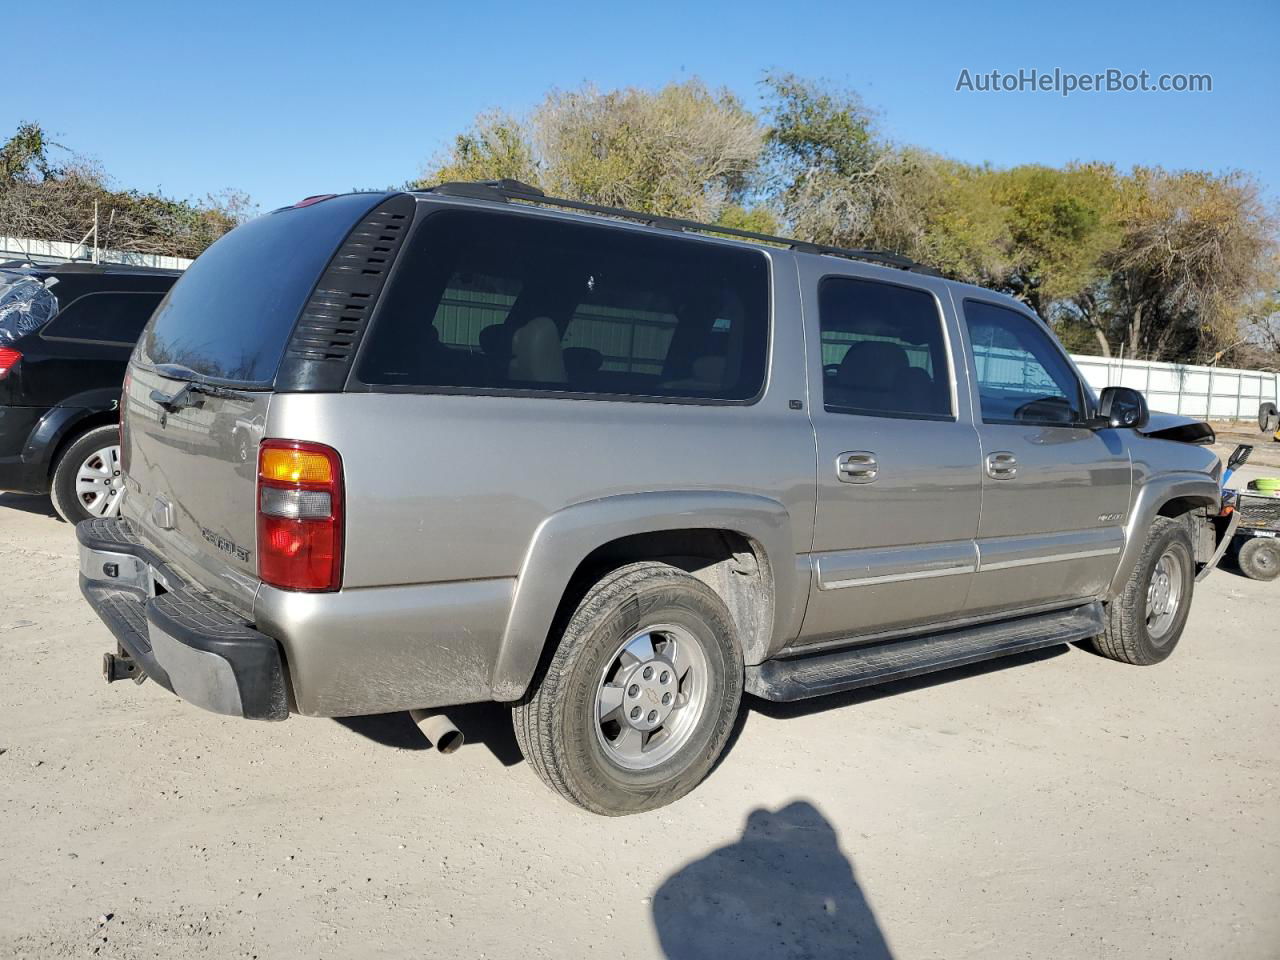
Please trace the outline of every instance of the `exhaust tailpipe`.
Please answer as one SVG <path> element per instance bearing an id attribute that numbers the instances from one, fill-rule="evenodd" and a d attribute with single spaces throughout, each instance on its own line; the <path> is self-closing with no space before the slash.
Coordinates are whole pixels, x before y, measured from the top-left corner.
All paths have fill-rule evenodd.
<path id="1" fill-rule="evenodd" d="M 419 709 L 410 710 L 410 716 L 423 734 L 436 748 L 440 753 L 451 754 L 465 743 L 465 738 L 462 732 L 442 713 Z"/>

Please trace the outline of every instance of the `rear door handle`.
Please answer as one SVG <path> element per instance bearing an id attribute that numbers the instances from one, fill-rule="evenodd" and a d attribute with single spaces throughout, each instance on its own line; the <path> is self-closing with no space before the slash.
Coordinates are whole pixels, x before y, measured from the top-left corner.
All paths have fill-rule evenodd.
<path id="1" fill-rule="evenodd" d="M 1013 453 L 1006 451 L 998 451 L 988 455 L 986 459 L 986 472 L 990 478 L 1000 480 L 1006 480 L 1015 478 L 1017 474 L 1017 460 Z"/>
<path id="2" fill-rule="evenodd" d="M 836 461 L 837 477 L 841 482 L 854 483 L 872 483 L 878 478 L 878 464 L 875 454 L 867 451 L 854 451 L 840 454 Z"/>

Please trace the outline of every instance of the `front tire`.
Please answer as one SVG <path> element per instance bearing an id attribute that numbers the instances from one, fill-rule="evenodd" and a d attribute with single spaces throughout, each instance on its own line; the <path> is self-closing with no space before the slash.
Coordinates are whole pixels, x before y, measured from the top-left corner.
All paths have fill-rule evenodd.
<path id="1" fill-rule="evenodd" d="M 1144 550 L 1121 595 L 1107 604 L 1105 632 L 1091 641 L 1092 649 L 1103 656 L 1133 665 L 1151 665 L 1166 659 L 1179 641 L 1189 613 L 1195 578 L 1194 551 L 1189 531 L 1182 520 L 1158 517 L 1150 529 Z"/>
<path id="2" fill-rule="evenodd" d="M 696 578 L 663 562 L 644 562 L 627 565 L 605 576 L 589 590 L 566 625 L 555 650 L 523 700 L 513 708 L 513 723 L 520 749 L 541 780 L 571 802 L 601 815 L 617 816 L 643 812 L 669 804 L 694 788 L 710 771 L 726 745 L 738 712 L 743 688 L 743 662 L 731 617 L 720 596 Z"/>
<path id="3" fill-rule="evenodd" d="M 120 502 L 124 494 L 121 466 L 118 427 L 113 424 L 92 428 L 75 439 L 60 455 L 52 473 L 50 494 L 54 508 L 64 521 L 73 524 L 90 517 L 113 517 L 118 514 Z"/>

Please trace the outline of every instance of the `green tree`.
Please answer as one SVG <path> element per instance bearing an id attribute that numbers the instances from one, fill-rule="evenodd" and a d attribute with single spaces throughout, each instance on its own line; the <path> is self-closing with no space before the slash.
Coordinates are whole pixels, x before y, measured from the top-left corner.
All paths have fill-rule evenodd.
<path id="1" fill-rule="evenodd" d="M 1138 168 L 1122 187 L 1119 219 L 1122 236 L 1118 249 L 1106 259 L 1109 273 L 1101 295 L 1113 317 L 1111 336 L 1123 344 L 1128 355 L 1154 359 L 1205 359 L 1239 338 L 1239 332 L 1260 292 L 1276 289 L 1276 216 L 1264 201 L 1256 181 L 1238 172 L 1219 175 L 1198 171 L 1171 173 L 1158 168 Z"/>
<path id="2" fill-rule="evenodd" d="M 247 195 L 227 190 L 198 202 L 168 198 L 154 192 L 116 189 L 99 166 L 71 154 L 66 161 L 55 164 L 49 154 L 55 146 L 37 124 L 23 124 L 0 148 L 0 235 L 76 243 L 84 239 L 94 225 L 96 203 L 99 246 L 134 252 L 194 257 L 253 212 Z"/>
<path id="3" fill-rule="evenodd" d="M 761 187 L 798 238 L 833 245 L 858 246 L 872 231 L 872 223 L 880 207 L 890 203 L 889 178 L 884 168 L 893 161 L 888 150 L 874 137 L 873 115 L 855 93 L 837 89 L 787 73 L 770 73 L 762 80 L 768 127 L 758 177 Z"/>
<path id="4" fill-rule="evenodd" d="M 24 122 L 19 125 L 13 136 L 0 147 L 0 188 L 32 180 L 45 180 L 58 175 L 59 171 L 50 162 L 48 152 L 51 145 L 39 124 Z"/>
<path id="5" fill-rule="evenodd" d="M 468 130 L 456 136 L 449 150 L 435 161 L 421 177 L 410 185 L 420 188 L 447 181 L 473 181 L 510 178 L 537 186 L 539 182 L 538 167 L 529 131 L 521 121 L 503 111 L 491 111 L 478 116 Z"/>
<path id="6" fill-rule="evenodd" d="M 738 204 L 729 204 L 721 210 L 715 224 L 737 229 L 772 235 L 778 235 L 783 228 L 774 213 L 766 207 L 757 205 L 748 207 Z"/>
<path id="7" fill-rule="evenodd" d="M 566 198 L 642 210 L 658 214 L 714 221 L 731 202 L 742 196 L 759 157 L 763 133 L 757 120 L 731 93 L 710 90 L 696 79 L 650 91 L 633 88 L 604 92 L 589 86 L 573 91 L 551 91 L 526 119 L 498 112 L 483 113 L 413 185 L 421 187 L 447 180 L 519 179 Z"/>

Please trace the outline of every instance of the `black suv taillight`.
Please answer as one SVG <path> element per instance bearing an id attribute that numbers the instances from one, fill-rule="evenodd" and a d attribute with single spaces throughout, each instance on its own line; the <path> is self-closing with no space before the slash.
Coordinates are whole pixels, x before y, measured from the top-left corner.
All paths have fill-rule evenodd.
<path id="1" fill-rule="evenodd" d="M 22 358 L 21 352 L 15 349 L 6 347 L 0 347 L 0 380 L 4 380 Z"/>

